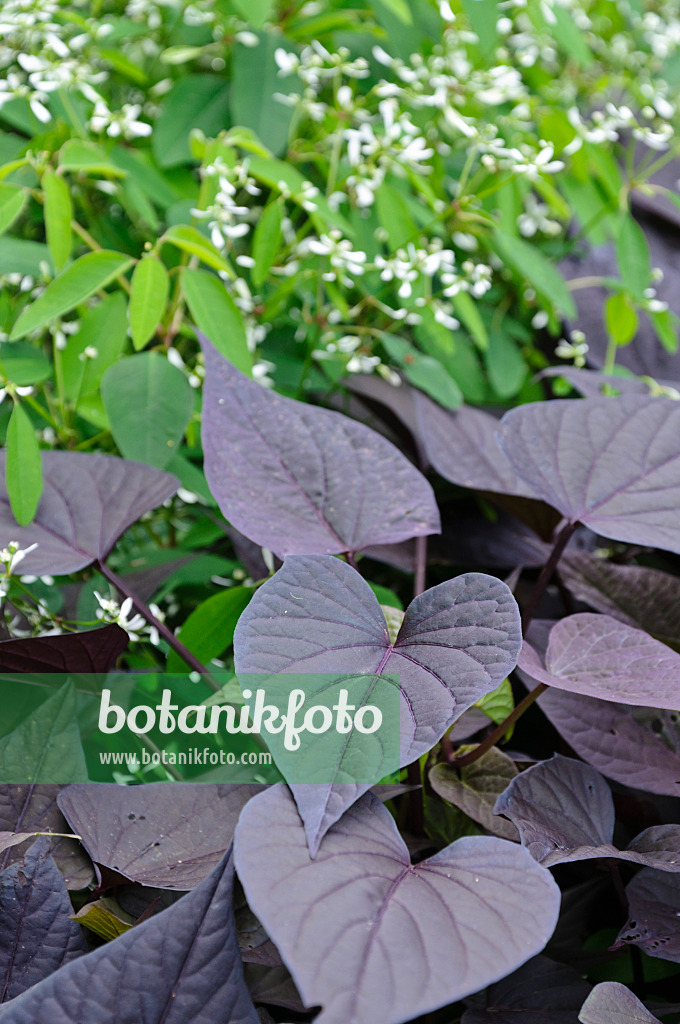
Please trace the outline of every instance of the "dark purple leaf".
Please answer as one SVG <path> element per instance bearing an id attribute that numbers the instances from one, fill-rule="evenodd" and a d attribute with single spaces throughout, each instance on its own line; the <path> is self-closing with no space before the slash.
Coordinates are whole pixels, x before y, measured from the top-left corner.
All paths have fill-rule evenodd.
<path id="1" fill-rule="evenodd" d="M 12 672 L 49 672 L 104 673 L 114 668 L 117 660 L 127 646 L 129 638 L 126 632 L 117 625 L 112 624 L 85 632 L 8 640 L 0 642 L 0 670 Z"/>
<path id="2" fill-rule="evenodd" d="M 21 563 L 21 573 L 37 575 L 49 574 L 60 575 L 74 572 L 107 555 L 120 535 L 146 512 L 160 504 L 177 491 L 180 483 L 175 477 L 145 465 L 107 455 L 45 450 L 42 454 L 44 488 L 35 519 L 27 527 L 18 526 L 11 512 L 5 484 L 5 453 L 0 451 L 0 547 L 16 540 L 22 550 L 37 544 Z"/>
<path id="3" fill-rule="evenodd" d="M 629 911 L 629 919 L 619 934 L 613 949 L 629 944 L 637 946 L 648 955 L 680 963 L 680 876 L 649 868 L 643 868 L 626 887 Z"/>
<path id="4" fill-rule="evenodd" d="M 501 511 L 495 521 L 484 520 L 477 511 L 469 514 L 462 513 L 456 516 L 455 528 L 450 537 L 445 532 L 442 542 L 449 560 L 454 565 L 475 565 L 508 568 L 512 566 L 542 567 L 548 559 L 551 548 L 530 527 L 511 515 Z"/>
<path id="5" fill-rule="evenodd" d="M 463 1015 L 461 1024 L 577 1024 L 577 1014 L 591 987 L 573 968 L 551 961 L 542 955 L 529 961 L 508 977 L 491 986 L 482 997 L 477 997 Z"/>
<path id="6" fill-rule="evenodd" d="M 560 689 L 625 704 L 662 708 L 680 706 L 680 655 L 642 631 L 626 625 L 606 615 L 591 613 L 580 613 L 561 620 L 551 629 L 545 660 L 526 641 L 518 660 L 519 667 L 534 679 Z"/>
<path id="7" fill-rule="evenodd" d="M 559 572 L 564 583 L 576 598 L 587 603 L 596 610 L 665 640 L 680 640 L 680 580 L 675 576 L 646 567 L 634 565 L 620 565 L 582 553 L 567 552 L 560 561 Z"/>
<path id="8" fill-rule="evenodd" d="M 501 978 L 541 950 L 555 927 L 559 906 L 559 891 L 549 874 L 537 866 L 520 846 L 492 837 L 472 837 L 459 840 L 431 858 L 413 866 L 393 818 L 373 794 L 365 794 L 326 835 L 315 860 L 311 860 L 296 807 L 286 787 L 277 785 L 256 798 L 244 809 L 235 836 L 235 862 L 249 902 L 282 955 L 307 1006 L 322 1005 L 316 1024 L 396 1024 L 457 1000 Z"/>
<path id="9" fill-rule="evenodd" d="M 258 1017 L 245 988 L 232 910 L 233 866 L 228 855 L 196 889 L 168 909 L 126 932 L 120 937 L 59 970 L 12 1002 L 2 1016 L 3 1024 L 74 1024 L 141 1024 L 258 1024 Z"/>
<path id="10" fill-rule="evenodd" d="M 621 541 L 663 548 L 680 553 L 680 519 L 676 513 L 680 502 L 680 403 L 667 398 L 653 398 L 634 395 L 615 398 L 547 401 L 523 405 L 505 414 L 499 430 L 499 439 L 515 471 L 548 503 L 572 523 L 582 522 L 603 536 Z"/>
<path id="11" fill-rule="evenodd" d="M 532 498 L 539 496 L 532 484 L 516 473 L 497 440 L 498 420 L 484 411 L 466 405 L 455 411 L 446 410 L 420 392 L 414 390 L 413 395 L 417 417 L 418 433 L 429 461 L 444 478 L 464 487 Z"/>
<path id="12" fill-rule="evenodd" d="M 343 384 L 356 395 L 369 401 L 378 403 L 387 409 L 408 428 L 417 441 L 418 429 L 414 398 L 417 389 L 411 387 L 403 378 L 401 384 L 395 387 L 382 378 L 374 374 L 367 375 L 359 374 L 353 374 L 343 380 Z"/>
<path id="13" fill-rule="evenodd" d="M 256 1004 L 263 1003 L 299 1013 L 305 1013 L 305 1008 L 289 972 L 283 964 L 270 967 L 265 965 L 245 964 L 245 977 L 251 997 Z"/>
<path id="14" fill-rule="evenodd" d="M 603 397 L 603 387 L 613 388 L 620 394 L 635 394 L 650 395 L 650 388 L 644 381 L 638 378 L 604 374 L 594 370 L 581 369 L 566 365 L 550 367 L 540 372 L 539 377 L 563 377 L 583 396 L 587 398 Z"/>
<path id="15" fill-rule="evenodd" d="M 202 428 L 206 478 L 224 516 L 243 534 L 279 555 L 359 551 L 373 544 L 394 543 L 416 536 L 440 532 L 439 514 L 431 487 L 419 471 L 393 445 L 372 430 L 342 415 L 283 397 L 259 385 L 228 363 L 207 339 L 201 336 L 206 366 Z"/>
<path id="16" fill-rule="evenodd" d="M 159 783 L 132 787 L 107 784 L 69 786 L 59 794 L 59 806 L 95 863 L 144 885 L 177 890 L 190 890 L 204 879 L 220 860 L 231 843 L 236 822 L 243 806 L 259 788 L 254 786 L 171 785 Z"/>
<path id="17" fill-rule="evenodd" d="M 331 556 L 291 556 L 278 573 L 257 590 L 237 626 L 234 639 L 236 673 L 343 673 L 347 675 L 398 674 L 401 693 L 401 765 L 407 764 L 431 748 L 449 726 L 481 697 L 495 689 L 513 668 L 521 638 L 517 605 L 508 588 L 496 578 L 472 573 L 444 582 L 416 598 L 407 610 L 395 644 L 391 645 L 383 612 L 368 584 L 348 565 Z M 328 828 L 368 786 L 304 785 L 292 787 L 306 826 L 312 853 Z M 276 736 L 269 738 L 273 755 L 277 756 Z M 298 686 L 292 675 L 290 689 Z"/>
<path id="18" fill-rule="evenodd" d="M 440 763 L 434 766 L 429 774 L 430 785 L 437 794 L 457 807 L 492 834 L 516 842 L 519 837 L 515 825 L 497 816 L 493 809 L 498 797 L 504 792 L 518 773 L 511 758 L 494 747 L 472 764 L 459 769 L 450 764 Z"/>
<path id="19" fill-rule="evenodd" d="M 658 1020 L 628 988 L 619 982 L 608 981 L 596 985 L 584 1003 L 578 1017 L 582 1024 L 661 1024 Z"/>
<path id="20" fill-rule="evenodd" d="M 63 965 L 87 952 L 87 946 L 81 928 L 71 918 L 73 911 L 69 896 L 60 873 L 50 854 L 49 840 L 39 839 L 24 851 L 23 862 L 14 864 L 0 873 L 0 1003 L 10 1000 L 44 979 Z"/>
<path id="21" fill-rule="evenodd" d="M 40 831 L 65 834 L 72 830 L 58 808 L 57 797 L 60 787 L 55 785 L 0 785 L 0 829 L 12 832 Z M 92 865 L 79 842 L 64 838 L 49 840 L 51 854 L 60 870 L 68 889 L 83 889 L 90 883 L 93 875 Z M 23 851 L 11 849 L 0 855 L 0 869 L 23 860 Z"/>
<path id="22" fill-rule="evenodd" d="M 640 833 L 625 850 L 619 850 L 612 844 L 614 828 L 614 806 L 611 793 L 603 778 L 594 768 L 579 761 L 556 755 L 550 759 L 531 767 L 515 778 L 497 801 L 493 811 L 510 819 L 520 832 L 522 844 L 544 868 L 562 862 L 612 857 L 673 872 L 680 871 L 680 825 L 653 826 Z"/>

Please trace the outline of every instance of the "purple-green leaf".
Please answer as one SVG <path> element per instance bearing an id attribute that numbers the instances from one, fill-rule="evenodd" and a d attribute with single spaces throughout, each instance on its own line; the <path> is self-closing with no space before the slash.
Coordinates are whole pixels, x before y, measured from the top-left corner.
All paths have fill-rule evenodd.
<path id="1" fill-rule="evenodd" d="M 258 1018 L 244 984 L 232 907 L 233 865 L 229 854 L 198 887 L 174 905 L 71 964 L 66 965 L 13 1001 L 1 1016 L 4 1024 L 36 1024 L 44 1021 L 53 1024 L 71 1024 L 76 1021 L 100 1024 L 211 1024 L 258 1024 Z"/>
<path id="2" fill-rule="evenodd" d="M 206 361 L 202 429 L 206 478 L 224 516 L 246 536 L 282 556 L 290 554 L 357 552 L 373 544 L 395 543 L 411 537 L 440 532 L 440 520 L 432 489 L 420 472 L 389 442 L 370 429 L 338 413 L 288 399 L 259 385 L 231 365 L 203 335 L 199 335 Z"/>
<path id="3" fill-rule="evenodd" d="M 221 859 L 231 843 L 237 819 L 244 805 L 261 787 L 246 785 L 193 785 L 171 786 L 160 783 L 125 788 L 115 784 L 80 784 L 67 787 L 58 795 L 59 807 L 95 864 L 147 886 L 177 890 L 189 890 L 203 880 Z"/>
<path id="4" fill-rule="evenodd" d="M 521 847 L 493 837 L 472 837 L 459 840 L 432 857 L 413 866 L 391 815 L 373 794 L 365 794 L 326 835 L 315 860 L 311 860 L 296 807 L 286 787 L 277 785 L 257 797 L 244 809 L 235 836 L 235 862 L 250 905 L 279 950 L 307 1006 L 323 1006 L 315 1024 L 398 1024 L 460 999 L 501 978 L 539 952 L 552 934 L 559 910 L 559 890 L 547 871 L 537 866 Z"/>
<path id="5" fill-rule="evenodd" d="M 680 552 L 680 520 L 676 512 L 680 503 L 680 403 L 665 398 L 631 395 L 622 397 L 547 401 L 523 405 L 505 414 L 499 430 L 499 440 L 516 473 L 545 501 L 572 523 L 582 522 L 603 536 L 622 541 Z"/>
<path id="6" fill-rule="evenodd" d="M 38 575 L 49 574 L 60 575 L 74 572 L 107 555 L 120 535 L 146 512 L 156 507 L 175 493 L 180 483 L 175 477 L 145 465 L 105 455 L 58 451 L 42 452 L 43 493 L 34 519 L 30 525 L 22 527 L 18 525 L 11 511 L 3 478 L 5 453 L 0 453 L 0 547 L 16 540 L 22 549 L 37 545 L 21 563 L 23 573 Z"/>
<path id="7" fill-rule="evenodd" d="M 63 965 L 83 955 L 88 950 L 80 926 L 71 919 L 72 907 L 64 882 L 52 857 L 48 839 L 39 839 L 24 851 L 23 862 L 14 864 L 0 873 L 0 1003 L 10 1000 L 44 979 Z"/>
<path id="8" fill-rule="evenodd" d="M 677 926 L 680 915 L 680 876 L 649 868 L 643 868 L 626 887 L 629 918 L 617 937 L 614 949 L 630 944 L 638 947 L 649 956 L 680 963 L 680 931 Z"/>
<path id="9" fill-rule="evenodd" d="M 291 556 L 274 576 L 256 591 L 235 630 L 234 643 L 236 673 L 291 673 L 290 689 L 297 687 L 295 672 L 366 676 L 367 694 L 375 673 L 399 675 L 401 710 L 400 763 L 406 765 L 427 751 L 464 711 L 498 686 L 514 667 L 521 640 L 518 607 L 508 587 L 496 578 L 472 572 L 436 586 L 415 599 L 408 608 L 395 643 L 391 643 L 384 615 L 370 587 L 352 567 L 329 555 Z M 306 826 L 312 852 L 327 829 L 368 786 L 341 785 L 293 785 L 293 791 Z"/>

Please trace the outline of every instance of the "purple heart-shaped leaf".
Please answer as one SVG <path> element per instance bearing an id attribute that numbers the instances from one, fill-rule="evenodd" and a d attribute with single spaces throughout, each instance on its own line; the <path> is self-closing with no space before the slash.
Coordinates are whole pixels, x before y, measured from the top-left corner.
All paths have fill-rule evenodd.
<path id="1" fill-rule="evenodd" d="M 620 983 L 608 981 L 596 985 L 584 1003 L 578 1017 L 581 1024 L 660 1024 L 660 1022 L 627 987 Z"/>
<path id="2" fill-rule="evenodd" d="M 127 646 L 129 638 L 126 632 L 114 623 L 100 628 L 78 633 L 15 639 L 0 642 L 0 670 L 12 672 L 51 672 L 104 673 L 114 668 L 117 660 Z"/>
<path id="3" fill-rule="evenodd" d="M 611 857 L 673 872 L 680 871 L 680 825 L 664 825 L 648 828 L 635 838 L 626 850 L 620 850 L 613 845 L 614 823 L 614 806 L 611 793 L 603 778 L 594 768 L 579 761 L 556 755 L 550 760 L 538 763 L 515 778 L 496 802 L 493 812 L 507 816 L 519 830 L 522 843 L 537 861 L 546 867 L 562 862 Z"/>
<path id="4" fill-rule="evenodd" d="M 285 398 L 253 381 L 230 364 L 204 336 L 199 335 L 206 362 L 202 426 L 206 478 L 224 516 L 244 535 L 282 556 L 289 554 L 357 552 L 373 544 L 387 544 L 440 531 L 439 514 L 430 484 L 394 445 L 369 428 L 337 413 Z"/>
<path id="5" fill-rule="evenodd" d="M 629 918 L 617 937 L 614 949 L 629 944 L 635 945 L 648 955 L 680 963 L 680 931 L 677 926 L 680 915 L 680 876 L 649 868 L 643 868 L 626 887 Z"/>
<path id="6" fill-rule="evenodd" d="M 315 860 L 311 860 L 296 807 L 286 786 L 275 786 L 254 799 L 243 811 L 235 836 L 235 862 L 250 905 L 279 950 L 307 1006 L 322 1005 L 317 1024 L 398 1024 L 457 1000 L 501 978 L 541 950 L 554 930 L 559 908 L 559 890 L 548 872 L 538 866 L 520 846 L 492 837 L 462 838 L 427 860 L 413 865 L 391 815 L 373 794 L 365 794 L 326 835 Z"/>
<path id="7" fill-rule="evenodd" d="M 538 376 L 543 377 L 561 377 L 567 380 L 583 397 L 590 398 L 603 397 L 603 391 L 605 387 L 614 389 L 620 394 L 637 394 L 649 396 L 650 388 L 641 378 L 605 374 L 597 370 L 581 369 L 571 366 L 565 365 L 546 368 Z"/>
<path id="8" fill-rule="evenodd" d="M 655 569 L 636 565 L 621 565 L 591 556 L 585 553 L 566 552 L 560 561 L 559 572 L 561 579 L 575 597 L 587 603 L 593 608 L 631 626 L 639 628 L 659 638 L 680 640 L 680 582 L 677 577 Z"/>
<path id="9" fill-rule="evenodd" d="M 22 572 L 35 575 L 51 574 L 58 575 L 68 574 L 106 557 L 120 535 L 146 512 L 160 504 L 177 491 L 180 483 L 175 477 L 145 465 L 105 455 L 45 450 L 42 454 L 43 476 L 43 493 L 34 519 L 28 526 L 20 527 L 12 514 L 4 481 L 5 453 L 0 451 L 0 546 L 5 547 L 14 540 L 24 550 L 37 545 L 21 562 Z"/>
<path id="10" fill-rule="evenodd" d="M 461 1024 L 576 1024 L 578 1011 L 590 990 L 590 985 L 573 968 L 552 961 L 543 956 L 538 956 L 525 964 L 508 977 L 491 986 L 483 997 L 474 997 L 468 1001 L 471 1005 L 462 1016 Z"/>
<path id="11" fill-rule="evenodd" d="M 658 547 L 680 553 L 680 520 L 676 512 L 680 503 L 680 403 L 664 398 L 632 395 L 613 398 L 547 401 L 522 405 L 506 413 L 499 428 L 499 440 L 514 469 L 536 494 L 572 523 L 582 522 L 603 536 L 625 542 Z"/>
<path id="12" fill-rule="evenodd" d="M 0 1004 L 14 998 L 64 965 L 87 952 L 87 945 L 80 927 L 71 918 L 73 910 L 64 882 L 50 854 L 49 839 L 38 839 L 23 855 L 23 860 L 0 872 Z"/>
<path id="13" fill-rule="evenodd" d="M 67 888 L 75 890 L 85 888 L 91 881 L 93 874 L 92 865 L 79 842 L 63 837 L 70 829 L 57 804 L 57 797 L 60 787 L 56 785 L 0 785 L 0 829 L 11 832 L 34 831 L 60 833 L 59 837 L 48 840 L 50 852 L 64 878 Z M 0 857 L 0 870 L 22 860 L 24 850 L 8 849 Z"/>
<path id="14" fill-rule="evenodd" d="M 404 766 L 428 750 L 466 709 L 497 687 L 514 667 L 521 639 L 518 607 L 509 589 L 499 579 L 471 572 L 426 591 L 410 604 L 395 642 L 391 642 L 383 612 L 369 586 L 355 570 L 335 557 L 323 556 L 289 556 L 280 570 L 257 591 L 237 624 L 234 639 L 236 673 L 290 673 L 290 690 L 300 685 L 300 673 L 332 674 L 347 675 L 365 676 L 367 701 L 375 675 L 398 675 L 401 707 L 400 763 Z M 375 779 L 357 786 L 344 783 L 297 784 L 292 787 L 308 832 L 310 849 L 314 852 L 327 829 Z M 276 758 L 277 736 L 267 739 Z M 337 777 L 342 778 L 343 761 L 337 761 Z"/>
<path id="15" fill-rule="evenodd" d="M 516 473 L 496 438 L 500 422 L 488 413 L 466 405 L 455 411 L 446 410 L 415 389 L 412 395 L 416 412 L 418 434 L 429 461 L 444 478 L 463 487 L 533 498 L 538 496 L 532 483 Z"/>
<path id="16" fill-rule="evenodd" d="M 261 787 L 245 785 L 183 785 L 178 787 L 159 784 L 126 787 L 113 784 L 79 784 L 66 787 L 59 795 L 58 804 L 74 832 L 81 836 L 83 845 L 95 863 L 144 885 L 177 890 L 188 890 L 199 884 L 221 859 L 231 843 L 237 819 L 244 805 Z"/>
<path id="17" fill-rule="evenodd" d="M 626 625 L 606 615 L 580 613 L 561 620 L 552 628 L 544 661 L 529 643 L 525 641 L 518 663 L 519 667 L 534 679 L 560 689 L 625 704 L 664 708 L 680 707 L 680 655 L 642 631 Z"/>

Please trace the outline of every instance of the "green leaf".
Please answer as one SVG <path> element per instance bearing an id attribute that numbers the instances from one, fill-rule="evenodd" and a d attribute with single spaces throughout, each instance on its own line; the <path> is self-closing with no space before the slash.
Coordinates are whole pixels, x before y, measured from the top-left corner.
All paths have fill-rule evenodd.
<path id="1" fill-rule="evenodd" d="M 164 100 L 161 112 L 156 121 L 151 139 L 153 153 L 160 167 L 167 168 L 194 162 L 189 143 L 189 134 L 194 128 L 199 130 L 209 137 L 215 136 L 229 124 L 229 86 L 220 77 L 210 74 L 196 74 L 181 77 Z"/>
<path id="2" fill-rule="evenodd" d="M 635 335 L 638 325 L 638 317 L 636 311 L 629 298 L 625 293 L 617 293 L 608 297 L 605 303 L 604 314 L 605 325 L 610 338 L 619 346 L 623 346 L 629 343 Z"/>
<path id="3" fill-rule="evenodd" d="M 226 589 L 210 597 L 194 610 L 179 631 L 178 638 L 201 662 L 205 663 L 220 655 L 232 643 L 235 627 L 252 594 L 252 588 L 241 586 Z M 184 662 L 175 651 L 170 651 L 167 663 L 167 672 L 182 672 L 188 670 Z"/>
<path id="4" fill-rule="evenodd" d="M 0 275 L 11 273 L 19 273 L 23 275 L 41 276 L 41 263 L 52 267 L 51 257 L 48 247 L 42 243 L 9 237 L 3 238 L 0 248 Z"/>
<path id="5" fill-rule="evenodd" d="M 271 188 L 289 191 L 294 202 L 301 204 L 304 200 L 303 196 L 305 177 L 294 167 L 282 160 L 257 156 L 249 158 L 248 170 L 251 175 Z M 340 213 L 331 209 L 325 197 L 319 194 L 312 199 L 316 209 L 309 211 L 310 220 L 321 230 L 326 230 L 328 226 L 340 228 L 346 238 L 352 238 L 353 232 L 351 225 Z"/>
<path id="6" fill-rule="evenodd" d="M 422 353 L 405 339 L 385 334 L 380 337 L 388 353 L 400 366 L 409 383 L 423 391 L 445 408 L 458 409 L 464 400 L 461 390 L 438 360 Z"/>
<path id="7" fill-rule="evenodd" d="M 245 329 L 240 312 L 222 282 L 217 277 L 205 271 L 188 269 L 182 273 L 182 289 L 194 323 L 213 343 L 224 356 L 239 369 L 248 374 L 252 372 L 252 358 L 248 349 Z"/>
<path id="8" fill-rule="evenodd" d="M 252 273 L 253 282 L 258 285 L 264 281 L 278 253 L 282 238 L 281 223 L 281 210 L 280 203 L 276 200 L 267 206 L 258 222 L 254 232 L 252 254 L 255 264 Z"/>
<path id="9" fill-rule="evenodd" d="M 59 166 L 62 170 L 74 172 L 82 172 L 93 175 L 105 175 L 111 177 L 125 177 L 125 171 L 113 164 L 105 150 L 94 143 L 78 139 L 71 139 L 62 146 L 59 155 Z"/>
<path id="10" fill-rule="evenodd" d="M 572 13 L 556 4 L 551 9 L 556 20 L 552 33 L 553 37 L 564 52 L 584 68 L 591 66 L 594 60 L 593 54 L 584 34 L 575 21 Z"/>
<path id="11" fill-rule="evenodd" d="M 14 340 L 42 327 L 50 321 L 65 314 L 123 273 L 131 266 L 133 260 L 116 252 L 103 250 L 84 255 L 73 263 L 51 282 L 41 296 L 21 313 L 10 335 L 10 340 Z"/>
<path id="12" fill-rule="evenodd" d="M 461 291 L 453 297 L 452 301 L 455 313 L 467 330 L 480 350 L 484 351 L 488 349 L 489 340 L 486 328 L 481 317 L 476 303 L 467 291 Z"/>
<path id="13" fill-rule="evenodd" d="M 515 396 L 519 391 L 527 376 L 527 365 L 515 342 L 503 331 L 497 331 L 490 332 L 489 339 L 489 347 L 484 356 L 490 383 L 499 398 L 505 399 Z"/>
<path id="14" fill-rule="evenodd" d="M 204 263 L 214 269 L 226 272 L 233 278 L 234 273 L 230 265 L 221 255 L 212 242 L 193 226 L 183 224 L 179 224 L 168 228 L 161 241 L 170 243 L 181 250 L 197 257 Z"/>
<path id="15" fill-rule="evenodd" d="M 43 352 L 29 343 L 18 342 L 10 343 L 0 343 L 0 365 L 7 380 L 19 387 L 29 386 L 41 383 L 50 377 L 52 372 L 52 365 Z"/>
<path id="16" fill-rule="evenodd" d="M 405 25 L 413 25 L 413 17 L 409 6 L 406 0 L 381 0 L 384 5 L 395 17 Z"/>
<path id="17" fill-rule="evenodd" d="M 657 336 L 662 345 L 668 352 L 673 353 L 678 352 L 678 330 L 680 326 L 680 320 L 677 315 L 668 310 L 661 310 L 663 311 L 653 312 L 648 314 L 653 325 Z"/>
<path id="18" fill-rule="evenodd" d="M 14 222 L 20 215 L 25 205 L 27 197 L 26 190 L 17 186 L 0 182 L 0 234 L 4 233 Z"/>
<path id="19" fill-rule="evenodd" d="M 0 739 L 0 783 L 29 785 L 41 783 L 50 784 L 67 784 L 87 781 L 87 769 L 77 722 L 76 692 L 72 682 L 68 681 L 50 697 L 29 714 L 14 730 Z"/>
<path id="20" fill-rule="evenodd" d="M 273 0 L 234 0 L 234 5 L 243 19 L 252 27 L 257 29 L 261 28 L 271 11 Z"/>
<path id="21" fill-rule="evenodd" d="M 494 723 L 499 724 L 505 720 L 514 709 L 514 702 L 511 685 L 509 679 L 505 679 L 497 689 L 486 695 L 477 702 L 475 706 L 481 709 L 491 718 Z"/>
<path id="22" fill-rule="evenodd" d="M 253 130 L 262 143 L 275 153 L 282 153 L 287 146 L 289 129 L 293 114 L 293 108 L 282 104 L 274 98 L 276 93 L 287 94 L 301 91 L 301 81 L 296 75 L 280 76 L 274 55 L 276 49 L 287 44 L 281 33 L 263 32 L 259 34 L 259 45 L 252 47 L 237 42 L 233 49 L 232 62 L 231 115 L 233 124 L 247 127 Z"/>
<path id="23" fill-rule="evenodd" d="M 46 168 L 42 178 L 42 185 L 44 196 L 44 210 L 46 237 L 54 266 L 57 270 L 61 269 L 70 257 L 72 244 L 72 233 L 71 224 L 73 213 L 70 190 L 63 177 L 54 173 L 51 168 Z"/>
<path id="24" fill-rule="evenodd" d="M 133 273 L 129 306 L 129 321 L 132 338 L 135 349 L 142 349 L 154 334 L 165 309 L 169 286 L 168 276 L 165 267 L 158 258 L 152 255 L 147 255 L 140 260 Z"/>
<path id="25" fill-rule="evenodd" d="M 418 234 L 417 226 L 411 215 L 405 198 L 399 191 L 388 183 L 384 183 L 376 192 L 376 207 L 380 224 L 387 234 L 390 247 L 394 250 L 404 246 Z"/>
<path id="26" fill-rule="evenodd" d="M 98 51 L 99 56 L 110 63 L 115 70 L 137 84 L 143 86 L 147 84 L 148 80 L 146 75 L 142 68 L 136 63 L 131 60 L 123 53 L 119 50 L 103 48 Z"/>
<path id="27" fill-rule="evenodd" d="M 35 431 L 29 417 L 19 402 L 15 401 L 7 430 L 6 445 L 6 483 L 11 509 L 19 525 L 26 526 L 32 521 L 36 512 L 42 491 L 42 475 L 41 458 Z"/>
<path id="28" fill-rule="evenodd" d="M 523 279 L 530 283 L 535 291 L 567 317 L 576 317 L 577 313 L 575 303 L 563 277 L 553 264 L 548 261 L 536 247 L 496 227 L 493 234 L 494 248 L 505 264 Z"/>
<path id="29" fill-rule="evenodd" d="M 65 395 L 76 407 L 81 414 L 90 406 L 90 396 L 97 396 L 103 372 L 119 358 L 127 337 L 127 305 L 124 294 L 120 291 L 106 296 L 101 302 L 89 309 L 80 322 L 79 330 L 69 338 L 67 346 L 61 353 L 62 369 Z M 96 354 L 92 359 L 85 356 L 85 350 L 95 350 Z"/>
<path id="30" fill-rule="evenodd" d="M 499 11 L 499 6 L 497 0 L 463 0 L 463 7 L 468 18 L 472 29 L 478 37 L 480 50 L 485 54 L 495 46 L 497 39 L 497 19 Z"/>
<path id="31" fill-rule="evenodd" d="M 168 464 L 180 443 L 193 409 L 193 393 L 186 376 L 163 356 L 155 352 L 136 354 L 109 367 L 102 377 L 101 394 L 114 439 L 124 458 L 147 463 L 161 470 Z"/>
<path id="32" fill-rule="evenodd" d="M 644 291 L 649 285 L 651 273 L 651 266 L 648 246 L 644 233 L 632 216 L 628 214 L 623 218 L 619 231 L 616 248 L 617 260 L 622 281 L 627 290 L 636 298 L 642 298 Z"/>

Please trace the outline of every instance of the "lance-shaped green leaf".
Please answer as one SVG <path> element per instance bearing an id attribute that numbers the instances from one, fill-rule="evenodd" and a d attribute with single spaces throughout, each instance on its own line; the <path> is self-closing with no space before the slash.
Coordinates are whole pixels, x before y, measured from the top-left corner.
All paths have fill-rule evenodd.
<path id="1" fill-rule="evenodd" d="M 252 372 L 252 357 L 248 348 L 245 328 L 241 314 L 222 282 L 215 276 L 205 271 L 188 269 L 182 273 L 182 288 L 191 316 L 199 331 L 210 338 L 216 350 L 238 369 L 247 374 Z"/>
<path id="2" fill-rule="evenodd" d="M 7 430 L 6 443 L 5 482 L 6 493 L 15 519 L 22 526 L 27 526 L 34 518 L 43 489 L 41 455 L 34 427 L 29 417 L 18 400 L 15 400 Z"/>
<path id="3" fill-rule="evenodd" d="M 0 481 L 0 546 L 16 540 L 22 550 L 38 545 L 24 557 L 22 572 L 35 575 L 52 574 L 59 575 L 74 572 L 107 555 L 120 535 L 146 512 L 162 503 L 177 490 L 179 483 L 175 477 L 142 464 L 104 455 L 45 450 L 42 454 L 44 489 L 35 519 L 27 526 L 20 526 L 12 514 L 6 490 Z M 5 452 L 0 452 L 0 473 L 4 468 Z"/>
<path id="4" fill-rule="evenodd" d="M 0 182 L 0 234 L 4 233 L 14 222 L 20 215 L 25 205 L 27 197 L 26 190 L 17 186 Z"/>
<path id="5" fill-rule="evenodd" d="M 131 333 L 134 345 L 137 350 L 142 349 L 152 337 L 164 312 L 169 286 L 167 273 L 161 261 L 155 255 L 146 255 L 139 261 L 132 275 L 130 300 L 128 312 Z"/>
<path id="6" fill-rule="evenodd" d="M 84 255 L 70 265 L 50 283 L 43 293 L 33 303 L 23 310 L 13 328 L 10 338 L 14 340 L 45 326 L 49 321 L 65 314 L 123 273 L 130 267 L 133 261 L 128 257 L 113 251 L 102 250 Z"/>
<path id="7" fill-rule="evenodd" d="M 165 233 L 162 240 L 175 246 L 184 252 L 197 257 L 204 263 L 212 268 L 226 272 L 229 276 L 234 277 L 232 268 L 207 237 L 194 227 L 180 224 L 170 227 Z"/>
<path id="8" fill-rule="evenodd" d="M 41 181 L 44 197 L 44 212 L 46 237 L 54 265 L 57 271 L 61 269 L 67 261 L 71 253 L 72 237 L 71 221 L 73 213 L 70 189 L 67 183 L 61 175 L 56 175 L 51 168 L 46 168 Z"/>

